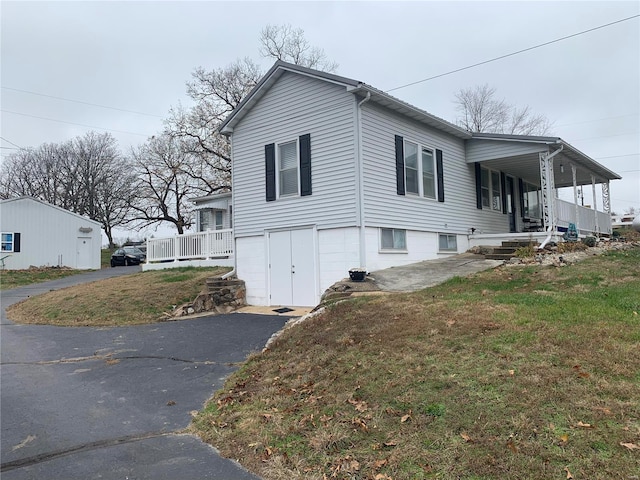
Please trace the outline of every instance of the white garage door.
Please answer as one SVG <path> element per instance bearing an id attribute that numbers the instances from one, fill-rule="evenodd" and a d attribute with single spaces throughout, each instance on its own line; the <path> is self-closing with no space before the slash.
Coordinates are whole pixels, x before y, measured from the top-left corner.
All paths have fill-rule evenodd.
<path id="1" fill-rule="evenodd" d="M 313 228 L 293 230 L 269 233 L 269 269 L 270 305 L 315 306 L 317 302 L 316 293 L 315 253 Z"/>

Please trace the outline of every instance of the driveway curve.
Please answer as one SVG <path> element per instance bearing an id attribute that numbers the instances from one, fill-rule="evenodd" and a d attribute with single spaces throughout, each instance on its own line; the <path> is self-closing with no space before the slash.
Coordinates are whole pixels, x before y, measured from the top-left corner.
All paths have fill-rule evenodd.
<path id="1" fill-rule="evenodd" d="M 220 457 L 215 450 L 194 436 L 181 433 L 191 420 L 191 412 L 200 410 L 213 391 L 221 388 L 225 379 L 250 352 L 261 349 L 272 334 L 282 328 L 287 318 L 274 315 L 254 315 L 237 313 L 155 324 L 123 327 L 62 327 L 15 324 L 5 317 L 4 307 L 28 296 L 89 281 L 139 271 L 139 267 L 124 267 L 88 273 L 0 293 L 3 308 L 0 328 L 1 436 L 1 473 L 3 480 L 26 479 L 206 479 L 245 480 L 257 478 L 232 461 Z"/>

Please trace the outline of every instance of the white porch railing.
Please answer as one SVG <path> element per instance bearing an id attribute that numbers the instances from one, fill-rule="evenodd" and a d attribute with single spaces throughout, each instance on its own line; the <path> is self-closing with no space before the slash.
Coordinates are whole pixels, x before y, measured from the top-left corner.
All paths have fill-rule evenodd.
<path id="1" fill-rule="evenodd" d="M 610 214 L 581 206 L 577 206 L 573 203 L 561 200 L 556 198 L 555 201 L 557 208 L 557 218 L 558 226 L 563 227 L 568 227 L 569 223 L 575 223 L 578 231 L 584 234 L 598 233 L 611 234 L 611 218 Z M 576 220 L 576 208 L 578 216 Z"/>
<path id="2" fill-rule="evenodd" d="M 203 232 L 189 233 L 166 238 L 156 238 L 147 240 L 147 263 L 159 262 L 177 261 L 201 259 L 205 260 L 217 258 L 225 258 L 233 255 L 233 229 L 226 229 L 224 230 L 211 230 Z"/>

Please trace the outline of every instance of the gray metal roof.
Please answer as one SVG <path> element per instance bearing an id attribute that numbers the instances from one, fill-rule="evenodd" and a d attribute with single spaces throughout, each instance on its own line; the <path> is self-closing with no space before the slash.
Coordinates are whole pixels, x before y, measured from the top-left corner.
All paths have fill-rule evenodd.
<path id="1" fill-rule="evenodd" d="M 577 167 L 582 167 L 601 179 L 608 180 L 615 180 L 623 178 L 610 170 L 559 137 L 519 135 L 482 133 L 473 133 L 471 137 L 475 140 L 500 141 L 510 141 L 524 143 L 536 143 L 540 144 L 562 146 L 564 150 L 559 154 L 559 158 L 564 158 L 571 162 L 575 163 Z M 568 180 L 565 185 L 556 185 L 559 186 L 566 186 L 570 184 L 570 180 Z M 588 183 L 582 179 L 578 179 L 582 183 Z"/>

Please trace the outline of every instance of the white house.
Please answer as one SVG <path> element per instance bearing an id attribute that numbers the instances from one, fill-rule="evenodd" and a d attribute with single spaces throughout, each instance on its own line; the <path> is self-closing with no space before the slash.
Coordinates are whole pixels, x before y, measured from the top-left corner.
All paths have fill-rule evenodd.
<path id="1" fill-rule="evenodd" d="M 26 269 L 32 266 L 64 266 L 76 269 L 101 269 L 101 224 L 66 210 L 31 197 L 21 197 L 0 201 L 1 254 L 6 269 Z"/>
<path id="2" fill-rule="evenodd" d="M 236 275 L 246 283 L 248 303 L 260 305 L 291 305 L 308 306 L 317 304 L 323 291 L 355 266 L 370 271 L 463 252 L 475 244 L 495 244 L 512 237 L 548 241 L 574 223 L 581 234 L 610 234 L 609 181 L 621 178 L 560 138 L 488 134 L 473 134 L 362 82 L 278 61 L 220 126 L 220 132 L 230 137 L 232 156 L 233 230 Z M 596 185 L 601 185 L 603 211 L 577 205 L 577 186 L 591 183 L 595 199 Z M 574 203 L 559 200 L 556 188 L 574 187 Z"/>

